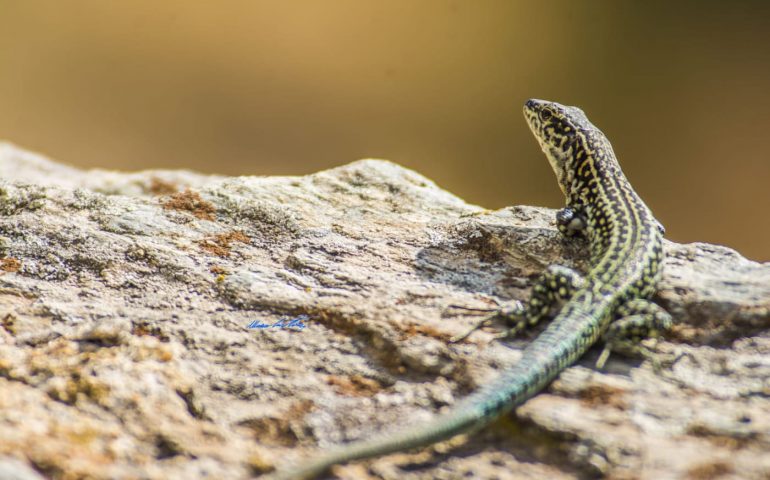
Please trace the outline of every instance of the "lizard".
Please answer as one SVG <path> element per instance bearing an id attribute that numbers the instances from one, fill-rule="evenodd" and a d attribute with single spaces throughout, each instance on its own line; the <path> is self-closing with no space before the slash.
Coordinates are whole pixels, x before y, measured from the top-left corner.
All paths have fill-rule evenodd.
<path id="1" fill-rule="evenodd" d="M 539 278 L 526 305 L 516 302 L 510 307 L 500 309 L 490 318 L 503 317 L 514 324 L 508 333 L 513 334 L 546 318 L 554 317 L 547 328 L 524 349 L 519 361 L 501 372 L 497 378 L 459 402 L 446 413 L 429 421 L 377 437 L 340 446 L 302 463 L 298 467 L 278 472 L 274 479 L 308 479 L 323 474 L 333 465 L 426 446 L 483 427 L 540 392 L 563 370 L 578 360 L 601 338 L 606 343 L 596 364 L 601 369 L 611 350 L 637 348 L 641 337 L 655 335 L 671 326 L 672 316 L 650 300 L 662 275 L 664 229 L 634 190 L 622 171 L 610 143 L 604 134 L 589 121 L 581 109 L 544 100 L 530 99 L 524 105 L 524 117 L 553 169 L 567 205 L 555 214 L 558 230 L 568 237 L 586 236 L 590 249 L 590 268 L 585 276 L 566 266 L 550 265 Z"/>

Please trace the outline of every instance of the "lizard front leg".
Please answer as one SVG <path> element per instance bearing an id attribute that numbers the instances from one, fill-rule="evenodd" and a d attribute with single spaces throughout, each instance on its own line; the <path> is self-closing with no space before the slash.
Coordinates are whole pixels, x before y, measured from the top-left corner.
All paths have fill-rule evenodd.
<path id="1" fill-rule="evenodd" d="M 514 326 L 496 336 L 500 338 L 510 337 L 525 329 L 536 325 L 539 321 L 552 315 L 557 307 L 571 298 L 575 291 L 585 285 L 585 280 L 582 275 L 570 268 L 559 265 L 551 265 L 545 270 L 536 283 L 533 288 L 531 296 L 526 306 L 519 304 L 520 308 L 507 311 L 501 309 L 496 316 L 505 320 Z"/>
<path id="2" fill-rule="evenodd" d="M 453 343 L 459 341 L 469 336 L 470 334 L 494 320 L 501 319 L 512 326 L 495 337 L 503 338 L 512 336 L 525 329 L 534 326 L 541 320 L 551 315 L 556 307 L 571 297 L 575 291 L 583 286 L 585 282 L 584 278 L 577 272 L 567 267 L 556 265 L 550 265 L 541 275 L 535 284 L 530 298 L 526 305 L 518 301 L 502 306 L 492 315 L 480 321 L 471 329 L 463 334 L 452 339 Z"/>
<path id="3" fill-rule="evenodd" d="M 582 236 L 588 224 L 585 216 L 578 207 L 568 206 L 556 212 L 556 219 L 557 227 L 562 234 L 568 237 Z"/>

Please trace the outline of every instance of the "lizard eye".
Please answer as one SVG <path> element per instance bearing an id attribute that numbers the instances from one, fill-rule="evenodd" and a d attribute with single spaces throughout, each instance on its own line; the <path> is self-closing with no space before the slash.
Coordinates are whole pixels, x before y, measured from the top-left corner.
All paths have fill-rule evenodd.
<path id="1" fill-rule="evenodd" d="M 550 110 L 544 109 L 540 111 L 539 116 L 541 121 L 547 121 L 552 117 L 552 113 Z"/>

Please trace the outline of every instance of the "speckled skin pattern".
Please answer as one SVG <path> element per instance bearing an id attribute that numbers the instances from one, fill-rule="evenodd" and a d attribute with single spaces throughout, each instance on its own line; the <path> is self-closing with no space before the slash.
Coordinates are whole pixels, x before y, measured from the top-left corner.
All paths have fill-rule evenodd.
<path id="1" fill-rule="evenodd" d="M 296 469 L 279 472 L 274 478 L 287 479 L 314 478 L 335 464 L 425 446 L 486 424 L 524 402 L 547 386 L 560 372 L 579 358 L 603 336 L 608 346 L 597 363 L 603 364 L 611 347 L 634 344 L 638 339 L 669 327 L 672 319 L 663 309 L 648 300 L 654 293 L 661 274 L 663 229 L 624 176 L 609 142 L 602 132 L 589 122 L 582 110 L 553 102 L 531 99 L 524 105 L 524 116 L 552 167 L 566 199 L 566 207 L 558 212 L 556 221 L 560 231 L 568 236 L 583 235 L 589 239 L 592 269 L 584 276 L 566 267 L 555 265 L 548 268 L 534 287 L 529 303 L 497 314 L 515 322 L 512 333 L 555 314 L 546 330 L 526 347 L 519 362 L 506 370 L 492 383 L 481 388 L 462 401 L 450 412 L 422 425 L 417 425 L 372 439 L 344 445 L 303 463 Z"/>

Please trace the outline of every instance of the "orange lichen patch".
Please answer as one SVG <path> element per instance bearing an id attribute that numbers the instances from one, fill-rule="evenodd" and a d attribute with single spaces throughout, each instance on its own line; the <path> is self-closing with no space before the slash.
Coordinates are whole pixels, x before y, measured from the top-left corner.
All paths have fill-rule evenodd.
<path id="1" fill-rule="evenodd" d="M 198 193 L 186 188 L 185 191 L 171 195 L 166 201 L 162 203 L 164 208 L 170 210 L 175 210 L 188 212 L 200 219 L 207 220 L 214 220 L 215 207 L 210 203 L 202 199 Z"/>
<path id="2" fill-rule="evenodd" d="M 20 442 L 18 450 L 27 452 L 27 457 L 39 472 L 43 473 L 46 478 L 59 478 L 64 479 L 109 477 L 106 466 L 113 465 L 116 457 L 106 446 L 112 444 L 118 437 L 118 433 L 109 427 L 87 421 L 80 420 L 76 422 L 49 423 L 44 434 L 28 436 Z"/>
<path id="3" fill-rule="evenodd" d="M 156 338 L 162 342 L 167 342 L 171 339 L 168 335 L 161 331 L 159 327 L 145 323 L 140 323 L 133 326 L 131 330 L 131 334 L 138 336 L 151 336 Z"/>
<path id="4" fill-rule="evenodd" d="M 252 430 L 254 437 L 258 439 L 261 444 L 268 445 L 295 446 L 298 439 L 292 428 L 292 424 L 297 421 L 303 421 L 305 415 L 312 410 L 314 406 L 313 402 L 305 400 L 298 402 L 290 407 L 284 414 L 278 417 L 273 417 L 253 418 L 242 422 L 239 424 Z"/>
<path id="5" fill-rule="evenodd" d="M 245 460 L 254 475 L 263 475 L 267 473 L 271 472 L 275 470 L 275 466 L 267 460 L 264 456 L 257 453 L 253 453 Z"/>
<path id="6" fill-rule="evenodd" d="M 178 192 L 178 187 L 174 184 L 161 179 L 157 177 L 152 177 L 150 180 L 150 184 L 146 190 L 150 193 L 156 195 L 168 195 L 173 194 Z"/>
<path id="7" fill-rule="evenodd" d="M 93 372 L 93 365 L 115 364 L 120 355 L 119 349 L 109 348 L 94 348 L 82 341 L 73 341 L 61 338 L 48 342 L 45 347 L 30 352 L 23 366 L 19 364 L 7 366 L 10 371 L 28 371 L 31 377 L 47 379 L 44 388 L 45 393 L 51 398 L 66 404 L 73 405 L 83 402 L 91 402 L 101 405 L 107 404 L 112 394 L 110 385 L 101 377 Z M 131 359 L 135 362 L 152 361 L 168 361 L 173 357 L 167 346 L 159 342 L 154 345 L 146 344 L 131 352 Z"/>
<path id="8" fill-rule="evenodd" d="M 48 378 L 44 390 L 49 397 L 66 404 L 73 405 L 81 401 L 90 401 L 101 404 L 109 397 L 110 387 L 100 379 L 94 376 L 89 369 L 89 365 L 104 359 L 111 359 L 116 354 L 110 349 L 103 349 L 93 352 L 82 351 L 77 342 L 60 338 L 49 342 L 43 349 L 31 351 L 26 360 L 25 368 L 34 376 L 40 376 Z"/>
<path id="9" fill-rule="evenodd" d="M 604 386 L 591 386 L 579 391 L 579 397 L 583 404 L 589 407 L 605 406 L 609 406 L 624 410 L 628 409 L 628 405 L 625 399 L 625 390 L 619 388 Z"/>
<path id="10" fill-rule="evenodd" d="M 72 371 L 69 378 L 63 378 L 63 382 L 50 382 L 46 392 L 52 399 L 60 401 L 67 404 L 74 405 L 79 399 L 81 395 L 97 403 L 101 403 L 106 399 L 110 392 L 110 388 L 105 384 L 93 378 L 82 375 L 78 372 Z"/>
<path id="11" fill-rule="evenodd" d="M 449 342 L 453 336 L 449 334 L 441 331 L 431 326 L 425 325 L 410 324 L 400 330 L 402 340 L 417 335 L 427 336 L 444 342 Z"/>
<path id="12" fill-rule="evenodd" d="M 229 257 L 231 248 L 233 242 L 238 242 L 246 244 L 250 244 L 250 238 L 241 232 L 237 231 L 232 231 L 197 241 L 201 248 L 208 252 L 221 257 Z"/>
<path id="13" fill-rule="evenodd" d="M 21 267 L 21 261 L 15 258 L 10 257 L 0 259 L 0 271 L 5 272 L 17 272 Z"/>
<path id="14" fill-rule="evenodd" d="M 15 315 L 14 317 L 11 313 L 7 313 L 0 321 L 0 323 L 5 331 L 14 336 L 17 332 L 15 320 Z"/>
<path id="15" fill-rule="evenodd" d="M 734 470 L 732 466 L 722 461 L 716 461 L 714 462 L 706 463 L 690 468 L 687 472 L 687 478 L 698 480 L 716 479 L 730 474 L 734 472 Z"/>
<path id="16" fill-rule="evenodd" d="M 224 275 L 229 273 L 229 272 L 226 268 L 219 266 L 215 265 L 215 266 L 210 267 L 209 271 L 214 274 L 220 275 Z"/>
<path id="17" fill-rule="evenodd" d="M 719 447 L 735 450 L 743 449 L 756 440 L 756 435 L 738 436 L 731 436 L 715 432 L 707 426 L 697 423 L 687 427 L 687 433 L 704 439 Z"/>
<path id="18" fill-rule="evenodd" d="M 338 392 L 345 395 L 356 396 L 371 396 L 379 392 L 383 388 L 377 381 L 363 377 L 359 375 L 354 375 L 349 377 L 331 376 L 327 377 L 326 382 L 335 387 Z"/>

